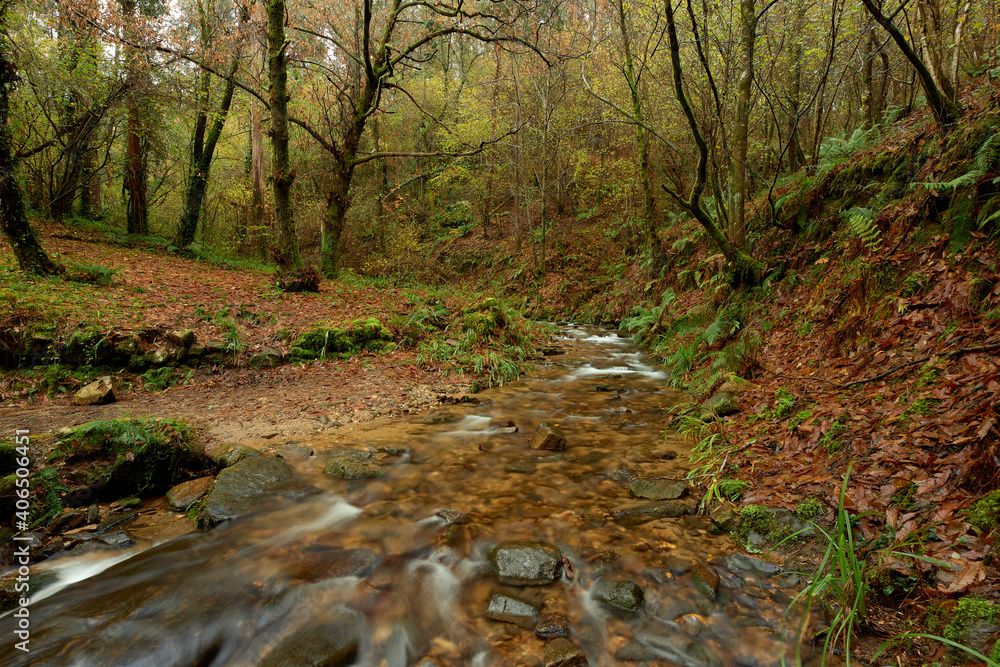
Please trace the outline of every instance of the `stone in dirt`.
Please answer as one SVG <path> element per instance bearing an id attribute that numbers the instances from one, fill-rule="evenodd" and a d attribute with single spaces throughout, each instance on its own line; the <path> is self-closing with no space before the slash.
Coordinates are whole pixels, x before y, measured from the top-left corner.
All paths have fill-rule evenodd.
<path id="1" fill-rule="evenodd" d="M 584 667 L 588 665 L 586 656 L 581 649 L 567 639 L 559 637 L 548 641 L 545 646 L 544 667 Z"/>
<path id="2" fill-rule="evenodd" d="M 70 510 L 57 517 L 52 523 L 48 532 L 54 536 L 79 527 L 87 523 L 87 514 L 80 510 Z"/>
<path id="3" fill-rule="evenodd" d="M 513 624 L 526 629 L 533 629 L 537 625 L 539 608 L 532 603 L 504 593 L 496 592 L 491 598 L 486 613 L 486 617 L 494 620 Z"/>
<path id="4" fill-rule="evenodd" d="M 630 484 L 629 490 L 632 495 L 638 498 L 642 498 L 652 500 L 675 500 L 683 497 L 687 495 L 689 491 L 688 487 L 682 482 L 658 480 L 649 480 L 637 479 Z"/>
<path id="5" fill-rule="evenodd" d="M 561 428 L 556 425 L 546 422 L 539 424 L 534 433 L 530 445 L 532 449 L 536 449 L 558 451 L 564 450 L 566 446 L 566 438 Z"/>
<path id="6" fill-rule="evenodd" d="M 72 401 L 74 405 L 83 406 L 116 402 L 118 399 L 119 388 L 117 378 L 109 375 L 100 378 L 77 391 L 73 396 Z"/>
<path id="7" fill-rule="evenodd" d="M 562 554 L 555 546 L 544 543 L 520 542 L 505 542 L 500 544 L 491 551 L 490 558 L 495 574 L 502 583 L 510 585 L 543 585 L 559 579 L 562 569 Z"/>
<path id="8" fill-rule="evenodd" d="M 540 617 L 534 631 L 536 636 L 542 639 L 551 639 L 561 637 L 569 637 L 570 633 L 570 624 L 568 618 L 563 614 L 556 612 L 550 612 Z"/>
<path id="9" fill-rule="evenodd" d="M 211 476 L 190 480 L 174 486 L 167 492 L 166 497 L 169 509 L 176 512 L 185 512 L 208 491 L 214 481 L 214 477 Z"/>
<path id="10" fill-rule="evenodd" d="M 259 455 L 245 458 L 220 473 L 214 486 L 205 499 L 205 506 L 199 516 L 199 525 L 213 526 L 223 521 L 236 518 L 263 509 L 274 501 L 276 496 L 293 499 L 299 499 L 317 490 L 309 484 L 290 466 L 280 459 Z"/>
<path id="11" fill-rule="evenodd" d="M 180 348 L 190 348 L 195 342 L 196 338 L 195 331 L 189 330 L 185 330 L 171 331 L 165 334 L 165 338 L 174 345 Z"/>
<path id="12" fill-rule="evenodd" d="M 694 509 L 687 503 L 675 500 L 668 500 L 654 502 L 636 506 L 624 508 L 613 513 L 614 520 L 622 525 L 631 526 L 640 525 L 661 518 L 678 518 L 689 513 Z"/>
<path id="13" fill-rule="evenodd" d="M 250 365 L 254 368 L 274 368 L 282 364 L 283 358 L 282 354 L 278 351 L 272 348 L 264 347 L 258 353 L 253 355 L 250 359 Z"/>
<path id="14" fill-rule="evenodd" d="M 718 392 L 704 402 L 702 406 L 702 412 L 701 417 L 703 421 L 708 421 L 717 416 L 721 417 L 730 415 L 740 411 L 739 405 L 732 395 L 724 392 Z"/>
<path id="15" fill-rule="evenodd" d="M 172 351 L 164 347 L 147 350 L 143 356 L 146 362 L 154 366 L 161 366 L 166 364 L 170 360 L 173 355 Z"/>
<path id="16" fill-rule="evenodd" d="M 354 458 L 344 456 L 331 459 L 324 467 L 323 472 L 328 475 L 334 477 L 347 480 L 378 479 L 385 477 L 386 473 L 372 464 L 357 460 Z"/>
<path id="17" fill-rule="evenodd" d="M 342 622 L 306 628 L 293 633 L 280 642 L 260 663 L 261 667 L 345 667 L 354 664 L 358 651 L 359 637 L 356 622 L 346 615 Z"/>
<path id="18" fill-rule="evenodd" d="M 606 579 L 598 582 L 593 589 L 594 598 L 614 608 L 631 613 L 637 612 L 644 602 L 644 594 L 642 588 L 634 582 L 627 580 L 616 580 Z"/>

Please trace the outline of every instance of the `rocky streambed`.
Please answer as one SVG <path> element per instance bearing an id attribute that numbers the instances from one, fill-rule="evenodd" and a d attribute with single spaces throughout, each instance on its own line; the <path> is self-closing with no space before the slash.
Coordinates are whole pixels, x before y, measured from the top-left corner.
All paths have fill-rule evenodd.
<path id="1" fill-rule="evenodd" d="M 796 619 L 784 615 L 802 578 L 762 558 L 744 554 L 711 521 L 695 513 L 698 500 L 684 481 L 690 451 L 686 443 L 662 438 L 668 410 L 683 398 L 662 385 L 663 373 L 647 365 L 627 339 L 595 329 L 567 328 L 560 345 L 566 351 L 530 377 L 420 418 L 354 425 L 293 442 L 234 443 L 212 453 L 227 467 L 215 478 L 196 482 L 133 510 L 107 514 L 101 524 L 75 528 L 83 545 L 34 565 L 30 655 L 0 650 L 2 665 L 369 665 L 439 667 L 447 665 L 771 665 L 803 663 L 811 649 L 797 644 Z M 11 637 L 15 618 L 0 618 L 0 634 Z M 209 529 L 176 536 L 195 522 Z"/>

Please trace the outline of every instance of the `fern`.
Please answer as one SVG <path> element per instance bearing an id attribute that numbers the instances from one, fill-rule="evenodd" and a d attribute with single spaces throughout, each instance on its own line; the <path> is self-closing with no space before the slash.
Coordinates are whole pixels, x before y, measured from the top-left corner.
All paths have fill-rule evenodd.
<path id="1" fill-rule="evenodd" d="M 973 168 L 964 174 L 950 181 L 922 183 L 917 184 L 927 188 L 952 192 L 962 188 L 974 186 L 989 173 L 996 164 L 1000 162 L 1000 134 L 996 133 L 990 135 L 978 149 L 975 156 Z M 1000 184 L 1000 177 L 993 179 L 993 184 Z"/>
<path id="2" fill-rule="evenodd" d="M 877 250 L 881 243 L 881 233 L 875 222 L 875 212 L 871 209 L 860 207 L 853 207 L 841 213 L 841 217 L 846 220 L 850 231 L 853 235 L 861 239 L 865 246 L 872 251 Z"/>

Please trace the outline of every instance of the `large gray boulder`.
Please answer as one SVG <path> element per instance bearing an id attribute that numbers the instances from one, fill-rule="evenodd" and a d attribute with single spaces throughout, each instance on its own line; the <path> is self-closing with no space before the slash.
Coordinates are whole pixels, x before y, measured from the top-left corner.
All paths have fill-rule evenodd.
<path id="1" fill-rule="evenodd" d="M 207 527 L 263 509 L 283 498 L 298 499 L 316 491 L 315 487 L 309 484 L 290 466 L 282 460 L 267 456 L 259 455 L 244 458 L 218 475 L 215 485 L 205 498 L 205 505 L 199 516 L 199 524 Z"/>

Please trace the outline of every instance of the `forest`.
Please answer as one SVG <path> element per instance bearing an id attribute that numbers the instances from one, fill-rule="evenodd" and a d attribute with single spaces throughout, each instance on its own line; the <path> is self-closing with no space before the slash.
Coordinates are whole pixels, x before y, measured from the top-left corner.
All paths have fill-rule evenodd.
<path id="1" fill-rule="evenodd" d="M 16 608 L 14 549 L 29 538 L 43 591 L 33 664 L 56 664 L 72 649 L 81 664 L 106 664 L 121 642 L 147 636 L 110 614 L 86 642 L 56 623 L 67 614 L 122 604 L 128 562 L 147 563 L 149 591 L 176 588 L 158 550 L 199 538 L 205 553 L 247 540 L 246 569 L 274 564 L 272 580 L 233 579 L 254 595 L 231 602 L 243 614 L 214 624 L 203 642 L 162 637 L 149 645 L 156 664 L 488 665 L 1000 664 L 1000 575 L 992 552 L 1000 524 L 1000 4 L 995 0 L 275 0 L 19 0 L 0 0 L 0 556 L 0 610 Z M 259 536 L 278 529 L 281 497 L 309 517 L 316 492 L 361 513 L 339 542 L 306 528 L 278 552 Z M 327 597 L 341 610 L 306 625 L 291 611 L 256 643 L 240 645 L 235 628 L 267 627 L 268 609 Z M 440 617 L 407 607 L 430 593 L 400 573 L 433 565 L 457 581 Z M 82 582 L 59 583 L 60 560 L 122 547 L 133 559 Z M 349 573 L 391 602 L 321 587 Z M 552 557 L 555 570 L 544 578 L 505 571 Z M 173 604 L 196 620 L 200 583 Z M 444 525 L 427 535 L 399 527 L 424 524 L 428 510 Z M 484 558 L 493 575 L 468 574 Z"/>

